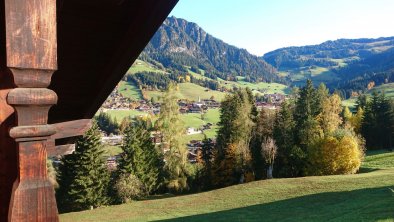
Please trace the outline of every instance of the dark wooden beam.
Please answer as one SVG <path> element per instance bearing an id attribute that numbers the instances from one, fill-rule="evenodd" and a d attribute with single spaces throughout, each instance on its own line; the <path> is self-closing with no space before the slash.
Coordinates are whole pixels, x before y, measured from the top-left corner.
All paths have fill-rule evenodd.
<path id="1" fill-rule="evenodd" d="M 52 140 L 61 139 L 70 137 L 74 137 L 83 135 L 91 126 L 92 124 L 91 119 L 84 119 L 80 120 L 76 120 L 54 124 L 51 125 L 56 129 L 56 133 L 50 137 Z"/>
<path id="2" fill-rule="evenodd" d="M 65 145 L 53 146 L 49 146 L 51 147 L 47 149 L 48 157 L 53 157 L 67 155 L 73 153 L 75 149 L 75 144 L 67 144 Z"/>

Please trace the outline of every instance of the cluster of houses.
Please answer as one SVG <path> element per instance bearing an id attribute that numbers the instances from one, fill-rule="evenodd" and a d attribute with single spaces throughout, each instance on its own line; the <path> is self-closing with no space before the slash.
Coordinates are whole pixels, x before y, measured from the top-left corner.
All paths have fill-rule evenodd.
<path id="1" fill-rule="evenodd" d="M 180 112 L 184 114 L 187 113 L 201 113 L 205 112 L 209 109 L 215 109 L 220 107 L 220 102 L 216 101 L 213 99 L 205 99 L 201 100 L 200 97 L 197 102 L 190 102 L 182 100 L 179 101 L 178 104 L 180 107 Z"/>
<path id="2" fill-rule="evenodd" d="M 119 109 L 123 110 L 126 109 L 130 109 L 131 99 L 129 98 L 124 97 L 121 93 L 120 94 L 117 86 L 111 93 L 107 99 L 102 106 L 102 108 L 107 109 Z"/>
<path id="3" fill-rule="evenodd" d="M 196 163 L 199 155 L 201 155 L 201 150 L 203 146 L 203 142 L 200 140 L 192 140 L 187 144 L 188 152 L 188 159 L 190 163 Z M 103 144 L 114 145 L 121 145 L 122 141 L 122 136 L 114 135 L 110 135 L 112 136 L 103 136 L 101 140 Z M 113 170 L 115 170 L 117 166 L 118 158 L 119 160 L 121 154 L 117 154 L 119 155 L 111 156 L 107 157 L 106 162 L 108 169 Z M 151 136 L 152 142 L 156 145 L 163 145 L 162 142 L 162 134 L 158 131 L 153 131 L 152 133 L 151 131 Z M 192 134 L 203 132 L 200 130 L 196 130 L 192 128 L 189 128 L 187 133 L 192 132 Z M 164 146 L 163 147 L 163 152 L 166 152 L 170 150 Z M 215 140 L 210 139 L 211 144 L 215 144 Z M 206 124 L 208 125 L 204 125 L 204 127 L 209 127 L 213 125 L 211 124 Z"/>
<path id="4" fill-rule="evenodd" d="M 255 104 L 257 108 L 258 111 L 261 111 L 262 109 L 275 110 L 279 108 L 281 104 L 285 101 L 286 97 L 285 95 L 276 93 L 274 94 L 265 94 L 263 97 L 262 101 L 257 101 Z"/>
<path id="5" fill-rule="evenodd" d="M 188 152 L 188 159 L 190 163 L 197 163 L 200 156 L 201 159 L 202 152 L 202 148 L 204 145 L 204 143 L 200 140 L 192 140 L 187 144 Z M 215 146 L 216 142 L 216 140 L 214 139 L 209 139 L 210 144 L 213 146 Z"/>

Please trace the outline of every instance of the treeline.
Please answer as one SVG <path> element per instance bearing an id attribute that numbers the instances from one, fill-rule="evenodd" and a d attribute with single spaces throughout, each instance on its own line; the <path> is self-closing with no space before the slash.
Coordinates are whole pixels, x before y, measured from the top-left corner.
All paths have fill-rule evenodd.
<path id="1" fill-rule="evenodd" d="M 355 61 L 347 66 L 339 69 L 333 69 L 332 71 L 336 73 L 342 77 L 342 80 L 330 84 L 330 88 L 336 88 L 344 92 L 344 96 L 348 98 L 355 92 L 361 93 L 368 90 L 368 84 L 373 83 L 376 87 L 382 84 L 394 82 L 394 49 L 390 49 L 384 52 L 374 55 L 359 61 Z"/>
<path id="2" fill-rule="evenodd" d="M 337 66 L 338 64 L 331 59 L 339 59 L 357 57 L 363 59 L 374 55 L 375 54 L 374 50 L 370 50 L 375 46 L 369 43 L 379 42 L 380 46 L 384 47 L 385 46 L 392 47 L 394 40 L 391 36 L 387 38 L 369 39 L 341 39 L 333 41 L 327 41 L 319 45 L 315 45 L 296 47 L 289 47 L 275 50 L 264 55 L 263 58 L 270 64 L 277 68 L 295 68 L 314 65 L 324 67 Z"/>
<path id="3" fill-rule="evenodd" d="M 343 119 L 341 101 L 337 94 L 329 95 L 327 88 L 323 84 L 316 90 L 309 80 L 305 87 L 299 91 L 298 98 L 294 101 L 286 101 L 278 112 L 263 109 L 259 114 L 256 110 L 252 93 L 248 89 L 239 91 L 222 101 L 221 116 L 216 146 L 211 148 L 214 158 L 204 164 L 210 165 L 212 177 L 214 182 L 213 187 L 221 187 L 242 182 L 273 177 L 292 177 L 314 175 L 345 174 L 358 172 L 364 153 L 364 144 L 360 135 L 355 132 L 355 123 Z"/>
<path id="4" fill-rule="evenodd" d="M 370 149 L 393 149 L 394 133 L 394 105 L 393 101 L 387 98 L 384 93 L 379 94 L 374 92 L 369 100 L 364 96 L 360 96 L 357 101 L 357 108 L 360 110 L 364 110 L 363 121 L 362 120 L 361 132 L 366 140 L 367 147 Z"/>
<path id="5" fill-rule="evenodd" d="M 216 141 L 205 138 L 201 149 L 197 154 L 197 164 L 191 164 L 188 160 L 189 152 L 185 143 L 185 127 L 180 117 L 175 84 L 170 84 L 162 100 L 161 112 L 154 126 L 149 119 L 124 119 L 119 130 L 123 133 L 122 152 L 116 170 L 108 171 L 105 165 L 97 127 L 94 127 L 76 143 L 76 150 L 73 154 L 63 157 L 58 176 L 59 188 L 56 193 L 58 198 L 59 208 L 62 212 L 87 209 L 104 205 L 120 203 L 142 199 L 148 195 L 168 192 L 175 193 L 194 192 L 213 189 L 251 181 L 276 177 L 293 177 L 317 175 L 348 174 L 355 173 L 359 170 L 365 151 L 365 143 L 369 149 L 391 148 L 394 130 L 394 104 L 382 94 L 376 94 L 369 100 L 365 97 L 359 97 L 357 104 L 357 112 L 352 113 L 347 107 L 343 108 L 339 94 L 331 94 L 323 83 L 316 89 L 309 79 L 305 86 L 295 93 L 292 98 L 284 102 L 279 110 L 257 110 L 255 106 L 255 98 L 250 89 L 240 89 L 229 95 L 222 101 Z M 153 132 L 161 138 L 161 144 L 155 145 L 150 137 Z"/>
<path id="6" fill-rule="evenodd" d="M 126 76 L 126 81 L 130 81 L 133 82 L 142 89 L 149 90 L 163 90 L 167 89 L 171 82 L 182 83 L 188 82 L 193 83 L 208 88 L 212 90 L 219 90 L 221 87 L 218 81 L 206 78 L 200 79 L 201 78 L 196 78 L 188 73 L 188 69 L 186 72 L 180 72 L 176 70 L 170 70 L 169 74 L 153 72 L 140 72 L 130 75 Z M 206 75 L 211 76 L 207 72 Z"/>
<path id="7" fill-rule="evenodd" d="M 134 82 L 135 83 L 143 89 L 156 90 L 165 90 L 168 86 L 171 81 L 170 77 L 166 74 L 159 73 L 155 72 L 139 72 L 131 75 L 127 75 L 126 80 L 130 82 Z"/>

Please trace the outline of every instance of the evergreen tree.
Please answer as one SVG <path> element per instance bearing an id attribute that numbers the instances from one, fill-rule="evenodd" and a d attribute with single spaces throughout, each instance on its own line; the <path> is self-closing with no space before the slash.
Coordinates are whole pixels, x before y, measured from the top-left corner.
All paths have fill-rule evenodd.
<path id="1" fill-rule="evenodd" d="M 315 115 L 322 112 L 323 108 L 324 105 L 327 100 L 326 100 L 329 96 L 329 91 L 324 83 L 321 83 L 317 89 L 316 91 L 315 102 L 314 106 L 316 107 Z M 340 98 L 339 95 L 338 98 Z"/>
<path id="2" fill-rule="evenodd" d="M 374 92 L 370 101 L 366 104 L 365 110 L 364 117 L 361 129 L 362 134 L 366 140 L 367 147 L 370 149 L 374 149 L 391 148 L 392 144 L 393 131 L 393 125 L 394 121 L 390 101 L 386 98 L 384 94 L 380 94 Z"/>
<path id="3" fill-rule="evenodd" d="M 356 110 L 360 109 L 358 108 L 364 109 L 365 109 L 365 108 L 367 104 L 367 96 L 363 94 L 359 96 L 358 95 L 356 102 Z"/>
<path id="4" fill-rule="evenodd" d="M 180 117 L 178 101 L 176 94 L 177 86 L 171 83 L 168 88 L 162 99 L 160 114 L 155 126 L 161 133 L 163 137 L 163 142 L 161 147 L 164 153 L 166 163 L 165 166 L 169 175 L 168 182 L 168 187 L 176 192 L 187 189 L 188 161 L 187 157 L 188 153 L 186 145 L 182 139 L 186 132 L 184 124 Z"/>
<path id="5" fill-rule="evenodd" d="M 163 183 L 163 175 L 162 170 L 164 165 L 163 158 L 151 140 L 149 129 L 145 121 L 137 119 L 133 122 L 125 129 L 122 147 L 123 152 L 119 160 L 118 169 L 118 175 L 129 174 L 135 175 L 142 183 L 148 193 L 152 193 L 158 190 Z"/>
<path id="6" fill-rule="evenodd" d="M 229 143 L 228 146 L 225 150 L 224 156 L 220 159 L 215 159 L 216 163 L 214 167 L 213 174 L 214 172 L 214 185 L 217 187 L 222 187 L 229 186 L 235 184 L 239 182 L 240 175 L 239 174 L 240 169 L 238 168 L 237 167 L 237 146 L 234 144 Z"/>
<path id="7" fill-rule="evenodd" d="M 219 127 L 217 139 L 217 155 L 215 159 L 216 168 L 218 165 L 231 167 L 237 171 L 236 175 L 241 179 L 233 181 L 241 181 L 245 174 L 252 171 L 252 158 L 250 150 L 250 144 L 252 136 L 252 130 L 256 120 L 256 109 L 253 103 L 254 99 L 249 89 L 236 90 L 233 95 L 228 95 L 222 102 L 220 112 L 220 120 L 218 124 Z M 234 167 L 227 164 L 222 165 L 224 160 L 225 160 L 228 153 L 226 150 L 231 146 L 234 149 L 236 161 Z M 228 183 L 223 183 L 220 185 L 224 185 Z"/>
<path id="8" fill-rule="evenodd" d="M 116 119 L 111 118 L 111 117 L 108 113 L 102 112 L 100 112 L 98 116 L 94 117 L 97 122 L 99 128 L 107 134 L 115 134 L 119 133 L 119 127 L 117 122 Z"/>
<path id="9" fill-rule="evenodd" d="M 212 176 L 214 152 L 214 145 L 212 139 L 208 138 L 205 136 L 204 140 L 201 142 L 203 143 L 201 151 L 201 158 L 203 163 L 202 178 L 202 184 L 204 189 L 208 189 L 212 188 L 212 184 L 213 176 Z"/>
<path id="10" fill-rule="evenodd" d="M 292 104 L 286 101 L 282 105 L 280 110 L 276 115 L 274 127 L 273 132 L 273 137 L 278 147 L 278 152 L 277 157 L 275 163 L 276 172 L 279 177 L 289 177 L 302 176 L 301 172 L 303 167 L 303 161 L 305 154 L 295 143 L 296 127 L 296 123 L 293 117 L 294 108 Z"/>
<path id="11" fill-rule="evenodd" d="M 59 187 L 56 193 L 60 212 L 66 212 L 76 210 L 83 210 L 104 205 L 108 203 L 108 187 L 110 178 L 103 155 L 102 146 L 100 140 L 100 133 L 98 130 L 97 124 L 93 124 L 92 128 L 87 131 L 84 136 L 79 138 L 76 143 L 75 151 L 71 154 L 63 157 L 59 169 L 58 179 Z"/>
<path id="12" fill-rule="evenodd" d="M 310 145 L 314 139 L 319 138 L 320 134 L 319 125 L 315 117 L 320 113 L 321 109 L 320 104 L 323 104 L 320 100 L 321 95 L 319 96 L 319 100 L 317 100 L 316 91 L 314 88 L 311 80 L 308 80 L 306 85 L 300 91 L 300 95 L 297 101 L 294 114 L 294 118 L 296 122 L 296 129 L 297 127 L 296 136 L 296 140 L 297 144 L 299 144 L 301 149 L 306 152 L 308 145 Z"/>

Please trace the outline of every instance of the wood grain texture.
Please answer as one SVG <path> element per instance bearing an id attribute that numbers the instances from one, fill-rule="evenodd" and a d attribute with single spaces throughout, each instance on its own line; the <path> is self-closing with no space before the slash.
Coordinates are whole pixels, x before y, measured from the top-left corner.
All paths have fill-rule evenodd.
<path id="1" fill-rule="evenodd" d="M 3 101 L 0 101 L 0 109 L 4 108 L 1 114 L 0 129 L 0 156 L 4 161 L 0 162 L 0 175 L 1 179 L 0 188 L 0 221 L 6 221 L 8 217 L 14 221 L 58 221 L 53 200 L 53 191 L 47 187 L 47 181 L 42 179 L 27 179 L 26 175 L 43 175 L 36 173 L 44 171 L 42 158 L 45 154 L 45 150 L 55 150 L 54 143 L 41 137 L 42 140 L 19 143 L 18 150 L 14 140 L 8 134 L 8 130 L 15 125 L 21 126 L 46 125 L 48 120 L 52 123 L 91 118 L 134 61 L 178 1 L 174 0 L 58 0 L 55 7 L 55 0 L 0 0 L 0 72 L 10 73 L 5 64 L 12 70 L 16 86 L 23 88 L 43 88 L 48 87 L 58 94 L 59 102 L 49 113 L 49 120 L 47 114 L 51 101 L 41 107 L 38 100 L 31 99 L 27 101 L 35 104 L 14 104 L 18 114 L 16 118 L 13 108 L 4 103 L 4 95 L 15 86 L 12 82 L 7 82 L 6 86 L 2 88 L 3 81 L 0 77 L 0 90 L 3 90 Z M 17 156 L 22 162 L 30 155 L 34 156 L 36 164 L 30 166 L 34 172 L 22 170 L 18 172 L 24 179 L 15 179 L 17 174 Z M 9 209 L 11 186 L 13 180 L 15 180 L 13 198 Z M 51 73 L 57 69 L 57 61 L 59 61 L 59 70 L 55 72 L 51 81 Z M 30 149 L 41 151 L 34 154 Z M 43 189 L 38 188 L 34 183 L 39 184 Z M 23 98 L 13 98 L 12 102 Z M 5 212 L 10 209 L 9 217 Z"/>
<path id="2" fill-rule="evenodd" d="M 56 20 L 56 0 L 5 0 L 5 8 L 7 47 L 7 66 L 10 67 L 36 69 L 43 69 L 56 70 L 57 68 Z"/>
<path id="3" fill-rule="evenodd" d="M 48 146 L 47 151 L 48 158 L 49 157 L 53 157 L 67 155 L 73 153 L 75 149 L 75 144 L 65 144 L 67 145 L 52 146 Z"/>
<path id="4" fill-rule="evenodd" d="M 81 119 L 83 120 L 78 120 L 65 122 L 54 124 L 51 125 L 56 129 L 56 134 L 52 135 L 51 138 L 53 140 L 71 137 L 82 136 L 92 125 L 91 119 Z"/>
<path id="5" fill-rule="evenodd" d="M 16 222 L 29 221 L 33 222 L 58 221 L 58 214 L 53 187 L 47 177 L 46 161 L 47 157 L 46 148 L 52 144 L 48 142 L 49 136 L 55 133 L 55 128 L 47 124 L 49 108 L 57 102 L 57 96 L 54 91 L 44 88 L 49 85 L 53 72 L 57 67 L 56 17 L 56 0 L 5 0 L 6 42 L 7 65 L 14 76 L 14 82 L 18 88 L 11 89 L 7 96 L 7 103 L 16 109 L 17 123 L 10 131 L 10 136 L 14 138 L 17 143 L 17 177 L 13 185 L 8 212 L 8 221 Z"/>
<path id="6" fill-rule="evenodd" d="M 58 215 L 55 197 L 54 194 L 54 189 L 47 177 L 46 160 L 47 156 L 45 146 L 45 141 L 35 141 L 31 142 L 18 143 L 18 151 L 19 155 L 18 159 L 19 165 L 19 172 L 18 179 L 14 183 L 10 204 L 9 217 L 9 221 L 15 222 L 26 221 L 54 222 L 58 221 Z"/>

